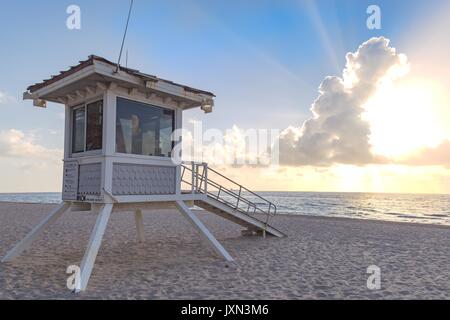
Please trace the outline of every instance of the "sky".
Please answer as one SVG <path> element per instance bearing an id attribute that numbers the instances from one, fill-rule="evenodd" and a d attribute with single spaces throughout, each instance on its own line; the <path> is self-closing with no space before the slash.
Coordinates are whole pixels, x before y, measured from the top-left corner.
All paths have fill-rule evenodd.
<path id="1" fill-rule="evenodd" d="M 213 92 L 217 95 L 213 114 L 205 114 L 198 110 L 184 112 L 184 126 L 201 121 L 204 130 L 214 128 L 224 131 L 234 128 L 235 132 L 251 129 L 276 129 L 280 131 L 280 167 L 220 166 L 221 171 L 257 190 L 450 193 L 450 113 L 449 96 L 450 46 L 447 33 L 450 26 L 445 14 L 450 8 L 449 2 L 444 0 L 414 1 L 401 0 L 373 1 L 358 0 L 240 1 L 173 0 L 159 1 L 135 0 L 125 48 L 128 52 L 128 66 L 152 74 Z M 47 109 L 33 108 L 31 101 L 22 101 L 22 94 L 28 86 L 95 54 L 115 61 L 118 57 L 129 1 L 25 1 L 2 3 L 0 21 L 0 192 L 61 191 L 64 110 L 62 105 L 49 104 Z M 66 8 L 73 3 L 81 8 L 81 30 L 68 30 Z M 374 4 L 381 8 L 381 30 L 367 29 L 367 7 Z"/>

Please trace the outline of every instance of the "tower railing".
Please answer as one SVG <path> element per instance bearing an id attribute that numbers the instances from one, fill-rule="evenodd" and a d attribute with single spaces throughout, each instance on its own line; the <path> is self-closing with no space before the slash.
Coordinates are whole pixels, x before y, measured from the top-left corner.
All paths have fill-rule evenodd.
<path id="1" fill-rule="evenodd" d="M 219 172 L 209 167 L 207 163 L 189 162 L 184 162 L 181 166 L 181 176 L 182 190 L 185 186 L 184 192 L 205 194 L 209 197 L 222 203 L 234 210 L 247 215 L 255 215 L 260 214 L 266 217 L 264 223 L 268 224 L 270 217 L 276 216 L 277 208 L 275 204 L 231 179 Z"/>

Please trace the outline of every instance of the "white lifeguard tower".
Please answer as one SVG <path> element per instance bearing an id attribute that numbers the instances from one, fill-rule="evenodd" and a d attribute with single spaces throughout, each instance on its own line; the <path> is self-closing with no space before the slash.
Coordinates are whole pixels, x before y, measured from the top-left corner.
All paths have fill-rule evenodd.
<path id="1" fill-rule="evenodd" d="M 42 233 L 47 226 L 67 211 L 94 211 L 99 213 L 80 267 L 81 271 L 79 290 L 85 290 L 110 216 L 113 211 L 134 211 L 135 215 L 138 240 L 144 242 L 144 230 L 141 213 L 164 207 L 176 207 L 193 225 L 219 255 L 228 261 L 233 259 L 190 209 L 188 204 L 197 206 L 243 226 L 245 234 L 268 234 L 283 238 L 283 233 L 269 225 L 269 218 L 276 214 L 276 206 L 272 203 L 208 167 L 206 163 L 190 163 L 176 164 L 172 159 L 172 151 L 182 140 L 172 141 L 172 131 L 182 128 L 182 110 L 199 107 L 207 113 L 211 112 L 214 104 L 214 95 L 209 92 L 192 88 L 124 67 L 98 56 L 91 56 L 86 60 L 40 83 L 30 86 L 24 94 L 24 99 L 32 99 L 36 107 L 45 107 L 47 101 L 65 104 L 65 138 L 62 198 L 63 202 L 38 225 L 3 258 L 2 262 L 9 262 L 31 246 L 32 242 Z"/>

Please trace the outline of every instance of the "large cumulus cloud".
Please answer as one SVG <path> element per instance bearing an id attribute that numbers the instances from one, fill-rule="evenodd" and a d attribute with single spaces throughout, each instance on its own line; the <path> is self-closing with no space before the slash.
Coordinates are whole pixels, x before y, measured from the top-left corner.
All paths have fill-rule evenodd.
<path id="1" fill-rule="evenodd" d="M 396 52 L 395 48 L 390 47 L 388 39 L 381 37 L 371 39 L 361 45 L 356 52 L 346 54 L 346 66 L 341 77 L 334 76 L 326 77 L 319 88 L 319 95 L 312 105 L 311 110 L 313 114 L 312 118 L 304 122 L 301 128 L 290 127 L 283 132 L 280 137 L 280 159 L 282 164 L 293 165 L 312 165 L 325 166 L 337 163 L 361 165 L 383 161 L 371 153 L 371 147 L 369 142 L 370 130 L 370 124 L 361 118 L 364 111 L 364 105 L 376 90 L 378 86 L 383 80 L 395 78 L 405 73 L 408 65 L 406 57 Z"/>

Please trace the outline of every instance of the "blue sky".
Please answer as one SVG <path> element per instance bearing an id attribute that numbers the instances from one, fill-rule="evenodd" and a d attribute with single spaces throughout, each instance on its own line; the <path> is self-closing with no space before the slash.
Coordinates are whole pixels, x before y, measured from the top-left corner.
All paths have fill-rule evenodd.
<path id="1" fill-rule="evenodd" d="M 446 1 L 431 0 L 427 1 L 387 0 L 368 1 L 363 0 L 273 1 L 264 0 L 256 1 L 169 0 L 161 1 L 136 0 L 125 47 L 129 52 L 129 67 L 175 81 L 214 92 L 217 96 L 214 113 L 206 115 L 196 110 L 185 113 L 185 119 L 203 120 L 204 127 L 226 129 L 236 125 L 242 128 L 270 128 L 284 129 L 291 125 L 299 127 L 311 114 L 309 109 L 317 95 L 317 88 L 327 75 L 341 75 L 347 52 L 356 51 L 359 45 L 374 36 L 384 36 L 391 39 L 391 44 L 401 52 L 408 52 L 414 42 L 415 35 L 432 14 L 441 11 Z M 8 101 L 0 104 L 0 131 L 14 129 L 33 135 L 34 142 L 47 148 L 61 149 L 63 145 L 63 109 L 61 105 L 50 104 L 46 110 L 33 108 L 30 101 L 21 101 L 21 96 L 27 86 L 65 69 L 93 53 L 112 60 L 117 59 L 129 2 L 125 0 L 24 1 L 3 2 L 0 12 L 0 92 L 11 97 Z M 366 8 L 372 4 L 380 5 L 382 12 L 382 30 L 369 30 L 366 26 Z M 67 30 L 66 25 L 66 9 L 71 3 L 81 7 L 81 30 Z"/>
<path id="2" fill-rule="evenodd" d="M 338 74 L 343 69 L 345 53 L 356 49 L 362 42 L 375 35 L 384 35 L 393 40 L 393 45 L 401 49 L 415 23 L 425 12 L 434 10 L 439 1 L 399 1 L 376 1 L 382 10 L 382 30 L 369 30 L 365 27 L 367 6 L 374 1 L 327 0 L 315 1 L 154 1 L 136 0 L 126 47 L 129 51 L 129 66 L 157 75 L 212 91 L 217 94 L 216 112 L 208 116 L 204 125 L 225 128 L 237 124 L 243 127 L 266 127 L 283 128 L 301 123 L 309 114 L 308 108 L 317 94 L 317 87 L 326 75 Z M 15 1 L 4 4 L 0 14 L 0 38 L 3 48 L 0 52 L 0 89 L 17 98 L 20 103 L 1 109 L 0 128 L 15 128 L 23 130 L 48 129 L 62 131 L 61 106 L 52 106 L 46 111 L 31 108 L 30 103 L 19 101 L 21 94 L 27 86 L 71 65 L 93 53 L 115 60 L 118 54 L 128 1 Z M 69 4 L 79 4 L 82 14 L 82 30 L 69 31 L 65 26 L 66 9 Z M 47 139 L 47 143 L 62 145 L 59 136 L 57 140 Z M 243 108 L 249 111 L 236 116 L 231 115 Z M 201 113 L 193 112 L 192 117 L 204 119 Z M 29 117 L 20 116 L 26 111 Z"/>

